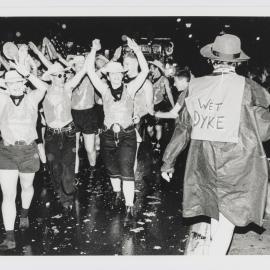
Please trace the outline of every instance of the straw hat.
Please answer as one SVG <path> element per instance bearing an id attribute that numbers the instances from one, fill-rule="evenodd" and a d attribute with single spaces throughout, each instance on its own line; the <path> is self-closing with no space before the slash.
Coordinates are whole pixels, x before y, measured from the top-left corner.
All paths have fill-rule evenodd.
<path id="1" fill-rule="evenodd" d="M 239 62 L 246 61 L 251 58 L 248 56 L 242 51 L 241 46 L 241 42 L 239 38 L 237 36 L 229 34 L 224 34 L 224 35 L 216 37 L 214 43 L 209 44 L 203 47 L 200 51 L 200 52 L 202 56 L 210 59 L 223 61 L 232 62 Z"/>
<path id="2" fill-rule="evenodd" d="M 123 67 L 121 63 L 117 62 L 108 62 L 110 63 L 106 64 L 104 68 L 102 68 L 102 72 L 105 73 L 125 73 L 126 71 Z"/>
<path id="3" fill-rule="evenodd" d="M 159 68 L 162 73 L 165 74 L 165 70 L 164 66 L 162 62 L 158 60 L 153 60 L 155 61 L 149 61 L 149 64 L 153 65 Z"/>
<path id="4" fill-rule="evenodd" d="M 43 73 L 42 79 L 46 81 L 50 80 L 50 75 L 56 75 L 60 73 L 67 72 L 65 71 L 70 70 L 70 67 L 65 68 L 59 63 L 56 63 L 52 64 L 44 74 Z"/>
<path id="5" fill-rule="evenodd" d="M 27 81 L 15 70 L 10 70 L 12 71 L 7 71 L 5 74 L 5 83 L 23 82 Z"/>

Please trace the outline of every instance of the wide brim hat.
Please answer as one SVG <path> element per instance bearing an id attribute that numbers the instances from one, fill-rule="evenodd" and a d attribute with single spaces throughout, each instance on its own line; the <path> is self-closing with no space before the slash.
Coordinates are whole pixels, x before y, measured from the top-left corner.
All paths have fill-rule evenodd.
<path id="1" fill-rule="evenodd" d="M 55 63 L 51 65 L 48 69 L 42 76 L 42 80 L 48 81 L 52 78 L 49 77 L 52 75 L 57 75 L 57 74 L 69 71 L 71 68 L 72 67 L 68 67 L 64 68 L 60 63 Z"/>
<path id="2" fill-rule="evenodd" d="M 225 34 L 221 36 L 217 36 L 214 42 L 214 43 L 209 44 L 201 48 L 200 52 L 203 57 L 215 60 L 230 62 L 241 62 L 246 61 L 250 59 L 250 57 L 245 54 L 241 48 L 241 42 L 239 38 L 237 36 L 229 34 Z"/>
<path id="3" fill-rule="evenodd" d="M 16 70 L 10 70 L 12 71 L 7 71 L 5 74 L 5 80 L 4 78 L 5 83 L 23 82 L 27 82 L 26 81 Z"/>
<path id="4" fill-rule="evenodd" d="M 96 60 L 101 59 L 99 60 L 103 60 L 106 64 L 109 63 L 108 57 L 107 59 L 104 55 L 99 54 L 99 55 L 96 56 Z"/>
<path id="5" fill-rule="evenodd" d="M 105 68 L 102 68 L 102 73 L 106 73 L 104 74 L 111 73 L 124 73 L 128 71 L 124 69 L 121 63 L 117 62 L 110 62 L 108 63 L 103 67 Z"/>
<path id="6" fill-rule="evenodd" d="M 82 55 L 75 55 L 71 57 L 70 56 L 70 60 L 68 60 L 68 63 L 71 65 L 75 65 L 79 63 L 84 63 L 85 61 L 85 57 Z"/>
<path id="7" fill-rule="evenodd" d="M 158 60 L 153 60 L 155 61 L 149 61 L 149 64 L 153 65 L 159 68 L 162 73 L 165 74 L 165 70 L 164 66 L 162 62 Z"/>

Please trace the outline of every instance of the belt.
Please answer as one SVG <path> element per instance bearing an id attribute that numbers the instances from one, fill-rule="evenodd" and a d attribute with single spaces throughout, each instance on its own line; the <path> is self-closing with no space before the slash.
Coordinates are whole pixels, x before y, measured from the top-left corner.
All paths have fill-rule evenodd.
<path id="1" fill-rule="evenodd" d="M 20 140 L 16 141 L 12 144 L 10 144 L 5 141 L 3 141 L 3 144 L 6 146 L 25 146 L 34 144 L 34 141 L 30 142 L 32 143 L 27 143 L 27 142 L 23 140 Z"/>
<path id="2" fill-rule="evenodd" d="M 58 134 L 71 131 L 74 127 L 75 129 L 75 126 L 73 122 L 72 122 L 67 125 L 61 128 L 52 128 L 48 126 L 47 125 L 47 130 L 53 133 Z"/>
<path id="3" fill-rule="evenodd" d="M 122 130 L 122 132 L 126 132 L 129 131 L 134 130 L 134 125 L 131 125 L 126 128 L 123 128 L 120 124 L 116 123 L 114 123 L 114 125 L 113 123 L 109 129 L 108 127 L 104 125 L 103 127 L 103 131 L 105 132 L 109 130 L 113 132 L 114 134 L 114 140 L 116 147 L 119 145 L 119 134 Z"/>
<path id="4" fill-rule="evenodd" d="M 106 125 L 103 125 L 103 126 L 102 130 L 105 131 L 111 130 L 112 132 L 117 133 L 121 132 L 122 131 L 130 131 L 134 129 L 134 125 L 133 124 L 127 127 L 128 128 L 123 128 L 120 124 L 116 123 L 114 123 L 114 125 L 113 123 L 109 129 Z"/>

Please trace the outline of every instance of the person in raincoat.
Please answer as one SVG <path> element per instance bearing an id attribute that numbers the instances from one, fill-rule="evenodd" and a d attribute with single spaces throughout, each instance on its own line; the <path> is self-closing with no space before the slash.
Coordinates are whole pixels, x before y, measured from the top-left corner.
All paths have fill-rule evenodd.
<path id="1" fill-rule="evenodd" d="M 241 62 L 246 61 L 250 58 L 241 49 L 241 41 L 237 36 L 225 34 L 217 37 L 213 43 L 207 45 L 200 50 L 202 56 L 208 58 L 212 64 L 214 69 L 211 75 L 192 79 L 189 86 L 188 93 L 185 97 L 185 103 L 179 114 L 175 130 L 170 142 L 165 151 L 163 158 L 162 174 L 165 179 L 169 180 L 172 175 L 176 158 L 190 141 L 190 146 L 186 166 L 184 181 L 183 216 L 187 218 L 204 215 L 211 218 L 211 239 L 209 247 L 209 255 L 225 255 L 229 248 L 235 226 L 245 226 L 252 222 L 260 226 L 262 225 L 264 211 L 267 193 L 268 171 L 268 165 L 262 142 L 270 139 L 270 115 L 269 110 L 270 96 L 264 88 L 252 80 L 236 74 L 235 67 Z"/>

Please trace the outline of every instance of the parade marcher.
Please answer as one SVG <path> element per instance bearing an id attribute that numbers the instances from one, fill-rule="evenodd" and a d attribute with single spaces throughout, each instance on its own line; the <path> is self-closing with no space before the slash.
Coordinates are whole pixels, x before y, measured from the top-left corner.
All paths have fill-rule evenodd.
<path id="1" fill-rule="evenodd" d="M 75 174 L 79 173 L 79 160 L 78 151 L 79 145 L 80 133 L 82 133 L 84 141 L 84 145 L 87 153 L 88 159 L 90 166 L 89 171 L 90 175 L 90 179 L 94 177 L 96 162 L 95 134 L 97 133 L 98 129 L 98 124 L 97 113 L 95 109 L 95 91 L 93 86 L 90 81 L 88 76 L 84 76 L 79 84 L 73 92 L 72 97 L 72 114 L 73 118 L 76 128 L 76 161 Z M 85 60 L 84 56 L 75 56 L 72 61 L 74 65 L 76 73 L 78 72 L 83 68 Z"/>
<path id="2" fill-rule="evenodd" d="M 33 182 L 35 174 L 39 169 L 39 158 L 37 148 L 35 141 L 37 137 L 36 126 L 38 111 L 38 105 L 47 90 L 47 85 L 29 72 L 26 67 L 16 62 L 16 64 L 11 64 L 17 71 L 13 70 L 9 71 L 5 74 L 5 80 L 7 89 L 6 94 L 0 93 L 0 127 L 2 138 L 0 145 L 0 183 L 3 195 L 2 210 L 3 221 L 6 233 L 6 237 L 0 245 L 0 250 L 6 250 L 15 248 L 16 244 L 14 236 L 14 227 L 16 215 L 16 209 L 15 200 L 17 192 L 17 187 L 18 177 L 20 178 L 22 207 L 20 215 L 20 229 L 27 229 L 29 226 L 28 212 L 34 193 Z M 28 80 L 36 89 L 25 95 L 26 88 L 25 84 Z"/>
<path id="3" fill-rule="evenodd" d="M 173 76 L 174 80 L 174 85 L 176 88 L 178 92 L 180 92 L 178 99 L 174 107 L 168 112 L 163 112 L 159 111 L 154 113 L 155 117 L 160 118 L 172 118 L 174 119 L 178 117 L 180 109 L 182 108 L 183 104 L 183 97 L 182 97 L 184 94 L 184 98 L 187 95 L 188 87 L 191 77 L 190 71 L 189 70 L 176 68 L 175 72 Z"/>
<path id="4" fill-rule="evenodd" d="M 45 80 L 52 81 L 43 102 L 43 106 L 47 127 L 45 135 L 45 150 L 47 157 L 48 165 L 51 178 L 54 185 L 55 191 L 59 197 L 65 213 L 72 209 L 75 190 L 75 169 L 76 147 L 76 131 L 71 112 L 71 102 L 72 92 L 79 83 L 86 72 L 83 67 L 73 78 L 66 82 L 65 83 L 66 71 L 60 63 L 55 63 L 49 67 L 48 70 L 43 74 L 42 78 Z"/>
<path id="5" fill-rule="evenodd" d="M 134 172 L 134 165 L 137 145 L 136 140 L 136 135 L 132 119 L 133 113 L 133 102 L 135 94 L 140 88 L 144 82 L 149 72 L 148 65 L 140 48 L 133 40 L 128 39 L 128 45 L 135 53 L 139 63 L 141 71 L 135 79 L 127 85 L 123 83 L 124 70 L 121 64 L 117 62 L 110 62 L 104 67 L 103 72 L 107 74 L 108 83 L 103 82 L 96 73 L 94 62 L 96 53 L 101 47 L 99 40 L 94 40 L 92 44 L 92 49 L 88 57 L 88 74 L 97 91 L 102 95 L 104 114 L 105 114 L 104 123 L 104 130 L 101 135 L 101 154 L 111 181 L 112 186 L 117 198 L 120 198 L 121 186 L 121 179 L 123 186 L 123 192 L 125 199 L 127 219 L 130 219 L 134 213 L 134 197 L 135 193 Z"/>
<path id="6" fill-rule="evenodd" d="M 166 78 L 163 63 L 157 60 L 149 61 L 150 67 L 150 72 L 152 76 L 152 80 L 154 93 L 154 111 L 167 111 L 174 106 L 174 102 L 171 90 L 168 79 Z M 160 142 L 162 138 L 162 133 L 164 121 L 155 117 L 153 121 L 148 121 L 150 128 L 148 128 L 148 132 L 150 136 L 154 136 L 154 127 L 156 134 L 155 139 L 154 150 L 160 152 L 161 146 Z"/>
<path id="7" fill-rule="evenodd" d="M 207 45 L 201 49 L 201 54 L 211 62 L 214 69 L 213 74 L 191 80 L 188 91 L 188 95 L 185 99 L 185 107 L 180 112 L 178 125 L 163 157 L 164 163 L 162 167 L 163 176 L 167 179 L 172 172 L 176 157 L 185 147 L 191 138 L 184 180 L 183 214 L 186 218 L 204 215 L 211 217 L 211 240 L 209 248 L 209 255 L 226 255 L 231 241 L 235 226 L 245 226 L 252 222 L 261 226 L 264 210 L 267 191 L 268 171 L 268 166 L 262 142 L 270 138 L 270 115 L 269 111 L 270 97 L 266 90 L 252 80 L 238 75 L 235 71 L 235 67 L 240 63 L 250 58 L 242 52 L 240 39 L 233 35 L 226 34 L 221 36 L 217 36 L 214 43 Z"/>
<path id="8" fill-rule="evenodd" d="M 153 88 L 152 83 L 147 78 L 144 83 L 140 89 L 136 93 L 134 99 L 134 109 L 133 120 L 136 127 L 137 133 L 137 147 L 136 158 L 137 156 L 139 147 L 142 140 L 144 130 L 145 126 L 145 122 L 148 115 L 154 115 L 153 94 Z M 123 62 L 123 66 L 126 71 L 125 82 L 127 84 L 134 80 L 138 76 L 139 72 L 139 64 L 137 58 L 134 54 L 129 53 L 125 55 Z M 135 161 L 134 171 L 136 171 L 137 163 L 137 157 Z"/>

